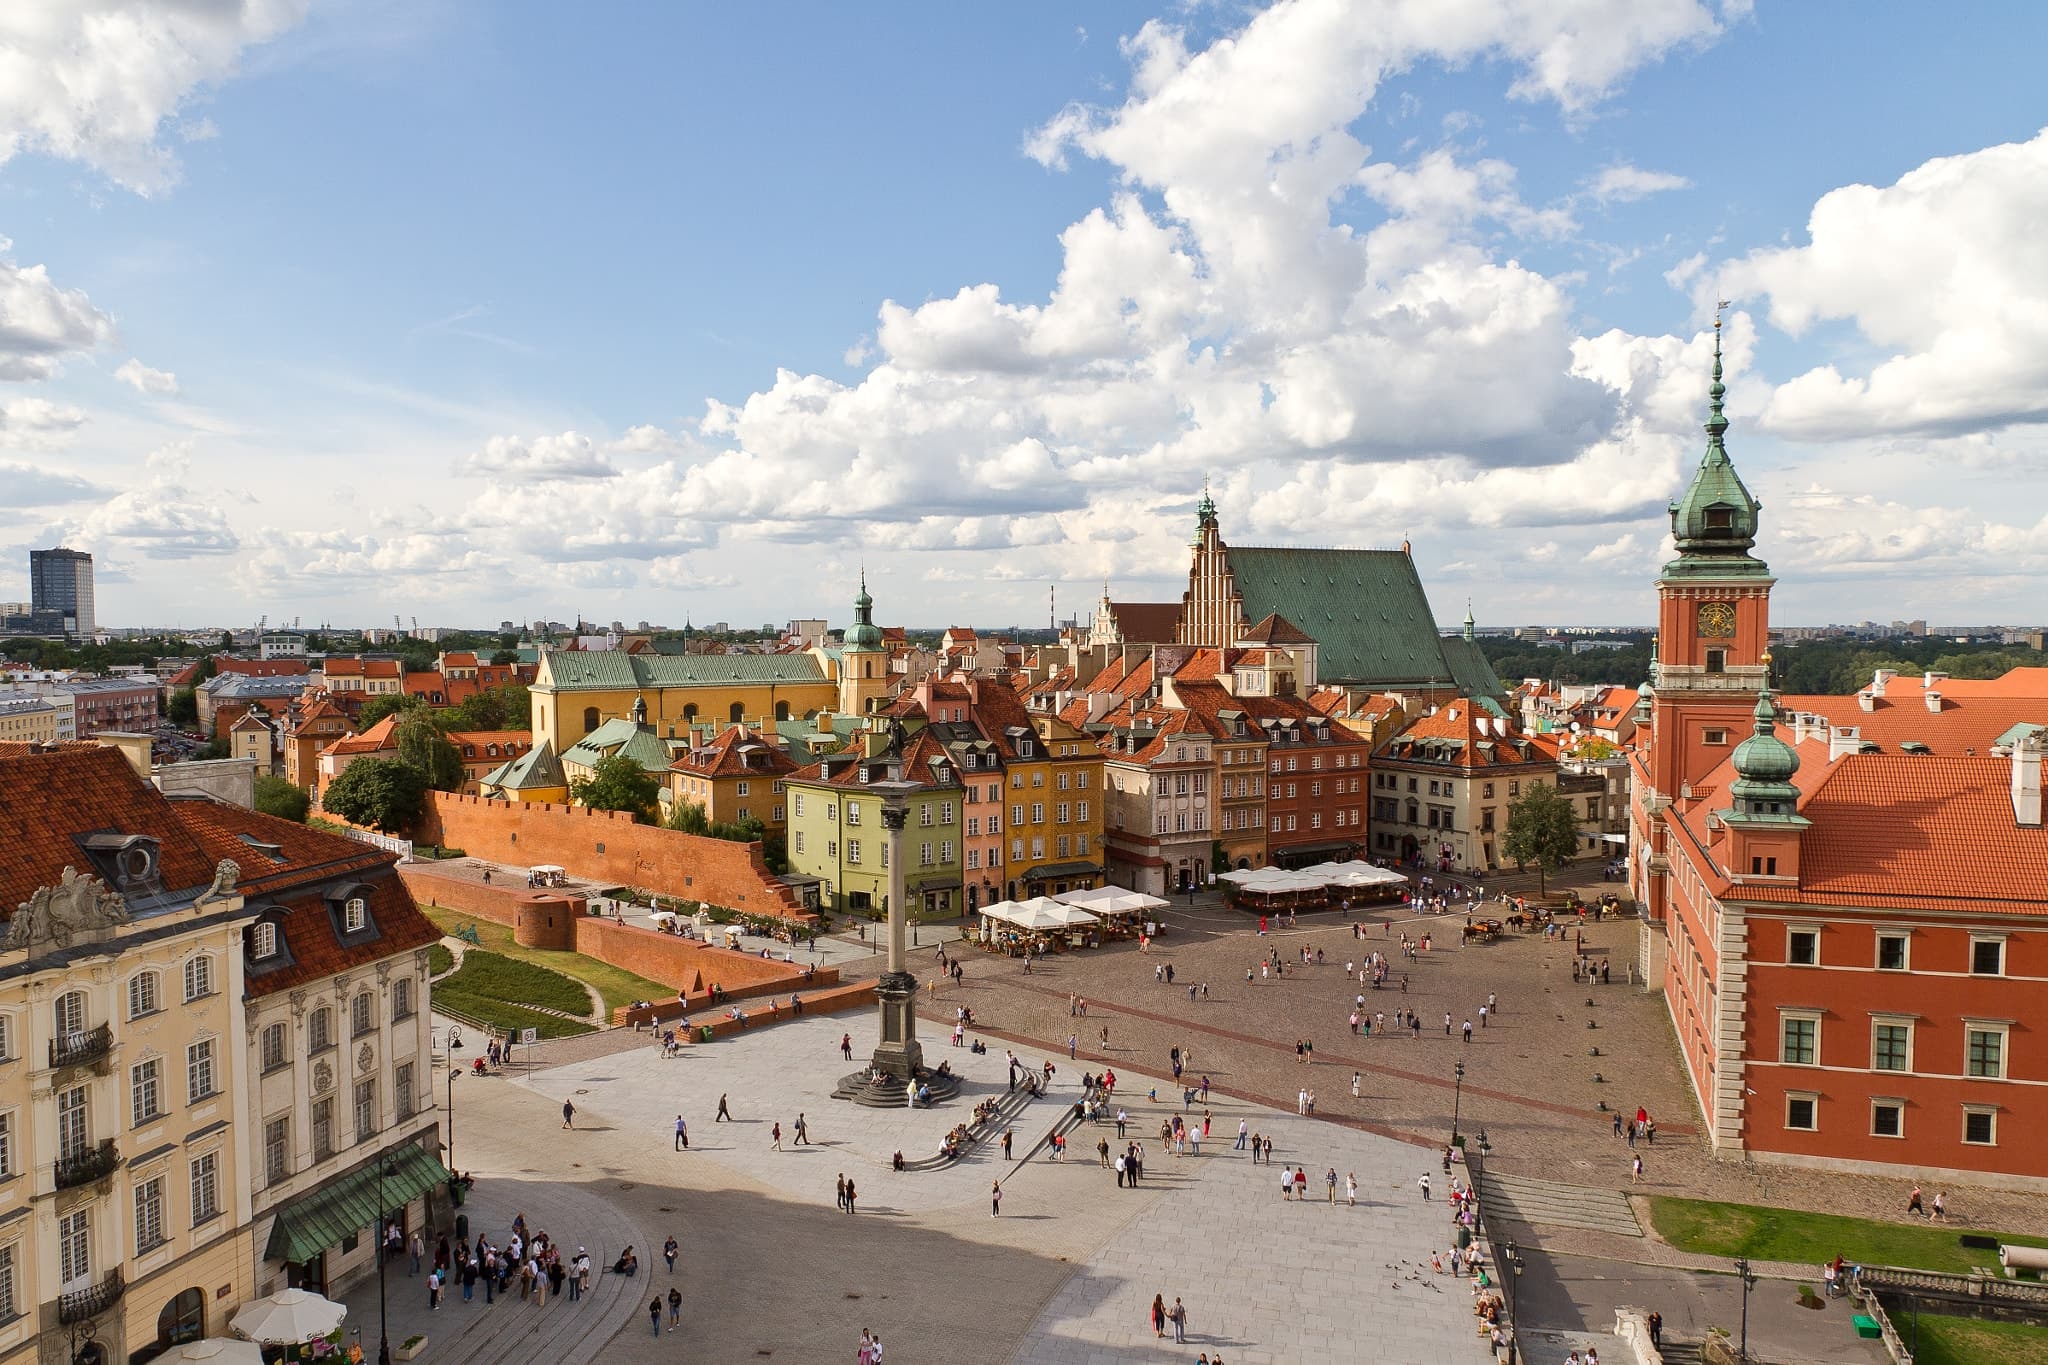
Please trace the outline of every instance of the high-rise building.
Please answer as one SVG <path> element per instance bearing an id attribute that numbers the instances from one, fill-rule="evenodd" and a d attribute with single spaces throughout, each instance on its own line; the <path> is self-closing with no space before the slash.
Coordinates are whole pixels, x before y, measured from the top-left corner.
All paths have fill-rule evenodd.
<path id="1" fill-rule="evenodd" d="M 62 547 L 30 552 L 32 611 L 36 613 L 52 612 L 62 617 L 64 633 L 81 638 L 90 638 L 96 630 L 92 555 Z"/>

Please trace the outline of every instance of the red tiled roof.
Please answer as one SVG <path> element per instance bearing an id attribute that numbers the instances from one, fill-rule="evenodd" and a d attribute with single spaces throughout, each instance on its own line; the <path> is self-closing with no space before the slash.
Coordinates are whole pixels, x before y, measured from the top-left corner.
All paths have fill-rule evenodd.
<path id="1" fill-rule="evenodd" d="M 1176 639 L 1182 604 L 1178 601 L 1168 602 L 1111 602 L 1110 611 L 1122 639 L 1128 643 L 1172 643 Z"/>
<path id="2" fill-rule="evenodd" d="M 1394 760 L 1442 763 L 1466 769 L 1521 766 L 1531 764 L 1555 764 L 1559 755 L 1559 737 L 1510 727 L 1506 736 L 1496 732 L 1497 719 L 1487 715 L 1488 729 L 1483 735 L 1478 729 L 1479 711 L 1469 700 L 1460 699 L 1437 708 L 1435 714 L 1417 717 L 1378 750 L 1379 756 Z M 1437 757 L 1415 750 L 1416 741 L 1433 740 L 1457 741 L 1463 746 L 1447 757 Z M 1530 756 L 1523 758 L 1515 745 L 1525 740 L 1530 746 Z"/>
<path id="3" fill-rule="evenodd" d="M 107 831 L 151 836 L 159 840 L 159 881 L 168 893 L 194 891 L 211 884 L 217 859 L 172 812 L 172 805 L 154 786 L 138 777 L 119 750 L 90 744 L 73 744 L 33 753 L 0 754 L 0 914 L 9 916 L 40 887 L 57 883 L 65 865 L 99 876 L 76 836 Z"/>
<path id="4" fill-rule="evenodd" d="M 1245 641 L 1264 645 L 1313 644 L 1315 640 L 1279 614 L 1270 614 L 1250 628 L 1245 637 Z"/>
<path id="5" fill-rule="evenodd" d="M 442 654 L 441 662 L 442 668 L 456 667 L 471 668 L 477 667 L 479 663 L 478 655 L 472 651 L 455 651 Z"/>
<path id="6" fill-rule="evenodd" d="M 1782 730 L 1792 730 L 1794 716 L 1803 713 L 1821 716 L 1834 728 L 1855 727 L 1860 737 L 1893 752 L 1906 741 L 1924 744 L 1936 755 L 1969 756 L 1968 749 L 1985 756 L 1993 740 L 2018 723 L 2048 724 L 2048 691 L 2031 696 L 1994 694 L 1954 694 L 1946 682 L 1938 682 L 1933 690 L 1941 696 L 1941 710 L 1929 711 L 1920 675 L 1891 680 L 1884 697 L 1873 698 L 1873 709 L 1864 711 L 1857 695 L 1800 695 L 1779 697 Z"/>
<path id="7" fill-rule="evenodd" d="M 721 732 L 707 744 L 686 750 L 672 761 L 669 769 L 692 776 L 707 778 L 738 777 L 765 775 L 773 778 L 796 772 L 799 766 L 780 746 L 757 731 L 734 725 Z"/>
<path id="8" fill-rule="evenodd" d="M 334 741 L 319 751 L 323 754 L 345 755 L 368 754 L 396 749 L 395 730 L 399 716 L 393 712 L 358 734 L 350 734 Z"/>

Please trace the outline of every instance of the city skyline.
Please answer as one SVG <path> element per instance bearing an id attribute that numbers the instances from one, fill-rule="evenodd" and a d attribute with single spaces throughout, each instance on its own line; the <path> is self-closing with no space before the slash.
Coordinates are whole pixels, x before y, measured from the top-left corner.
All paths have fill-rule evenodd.
<path id="1" fill-rule="evenodd" d="M 1780 620 L 1936 619 L 2026 622 L 2048 562 L 2048 528 L 2011 489 L 2041 475 L 2045 353 L 2020 321 L 2048 280 L 2028 231 L 2048 179 L 2048 114 L 2024 96 L 2027 13 L 2001 22 L 2002 41 L 1915 13 L 1847 30 L 1791 6 L 1669 0 L 1623 29 L 1565 8 L 1495 5 L 1461 16 L 1290 0 L 1259 11 L 1051 6 L 1026 16 L 852 17 L 815 9 L 787 31 L 745 14 L 630 15 L 602 30 L 452 5 L 268 6 L 175 15 L 110 0 L 50 25 L 0 23 L 0 49 L 53 76 L 0 98 L 0 560 L 59 543 L 94 553 L 101 618 L 115 625 L 191 618 L 410 621 L 841 617 L 863 562 L 885 618 L 942 600 L 952 621 L 1042 620 L 1048 586 L 1085 617 L 1108 575 L 1118 599 L 1177 597 L 1205 476 L 1232 544 L 1412 546 L 1438 618 L 1630 625 L 1668 544 L 1663 510 L 1699 456 L 1714 305 L 1726 309 L 1731 447 L 1765 504 L 1760 551 L 1785 578 Z M 1906 85 L 1855 77 L 1910 65 Z"/>

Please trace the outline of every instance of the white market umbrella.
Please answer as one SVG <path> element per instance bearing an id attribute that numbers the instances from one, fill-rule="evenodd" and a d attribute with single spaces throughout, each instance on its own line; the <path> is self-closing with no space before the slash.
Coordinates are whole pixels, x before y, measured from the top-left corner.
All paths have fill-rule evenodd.
<path id="1" fill-rule="evenodd" d="M 1132 914 L 1165 907 L 1170 903 L 1160 898 L 1113 886 L 1065 893 L 1054 898 L 1061 903 L 1090 911 L 1099 916 Z"/>
<path id="2" fill-rule="evenodd" d="M 535 865 L 529 869 L 532 873 L 543 875 L 565 874 L 565 868 L 558 865 Z"/>
<path id="3" fill-rule="evenodd" d="M 1265 869 L 1236 869 L 1219 874 L 1217 879 L 1236 883 L 1242 886 L 1250 884 L 1258 878 Z"/>
<path id="4" fill-rule="evenodd" d="M 1025 901 L 1014 903 L 1010 908 L 1010 912 L 1005 918 L 1011 923 L 1026 930 L 1041 931 L 1064 927 L 1068 923 L 1063 914 L 1071 908 L 1062 906 L 1046 897 L 1035 897 Z"/>
<path id="5" fill-rule="evenodd" d="M 1079 907 L 1059 904 L 1055 902 L 1053 908 L 1048 912 L 1060 915 L 1064 924 L 1069 927 L 1075 927 L 1098 923 L 1100 916 Z"/>
<path id="6" fill-rule="evenodd" d="M 251 1302 L 235 1315 L 229 1324 L 236 1333 L 253 1341 L 268 1344 L 298 1344 L 337 1330 L 346 1315 L 346 1306 L 302 1289 L 290 1288 Z"/>
<path id="7" fill-rule="evenodd" d="M 204 1363 L 208 1365 L 263 1365 L 262 1349 L 256 1342 L 221 1338 L 208 1338 L 175 1347 L 155 1357 L 158 1361 Z"/>

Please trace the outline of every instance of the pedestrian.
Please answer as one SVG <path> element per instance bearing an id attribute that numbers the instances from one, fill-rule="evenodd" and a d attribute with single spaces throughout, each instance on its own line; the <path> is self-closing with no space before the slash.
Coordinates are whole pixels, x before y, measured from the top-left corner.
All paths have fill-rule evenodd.
<path id="1" fill-rule="evenodd" d="M 1430 1198 L 1430 1175 L 1426 1172 L 1420 1176 L 1418 1183 L 1423 1201 L 1428 1202 Z"/>
<path id="2" fill-rule="evenodd" d="M 1946 1221 L 1946 1198 L 1945 1191 L 1938 1191 L 1932 1204 L 1931 1218 L 1935 1220 Z"/>
<path id="3" fill-rule="evenodd" d="M 1472 1022 L 1469 1018 L 1463 1021 L 1462 1032 L 1463 1042 L 1470 1045 L 1473 1035 L 1473 1026 Z"/>
<path id="4" fill-rule="evenodd" d="M 847 1199 L 847 1181 L 843 1172 L 838 1174 L 835 1189 L 835 1207 L 842 1211 L 846 1211 Z"/>
<path id="5" fill-rule="evenodd" d="M 801 1110 L 794 1125 L 794 1140 L 797 1145 L 811 1145 L 808 1135 L 806 1117 Z"/>
<path id="6" fill-rule="evenodd" d="M 473 1292 L 478 1273 L 477 1261 L 472 1257 L 465 1255 L 462 1261 L 460 1276 L 464 1302 L 473 1301 Z"/>
<path id="7" fill-rule="evenodd" d="M 572 1129 L 575 1107 L 571 1101 L 565 1100 L 562 1108 L 564 1129 Z"/>
<path id="8" fill-rule="evenodd" d="M 409 1259 L 408 1276 L 417 1275 L 421 1267 L 424 1250 L 424 1244 L 419 1234 L 415 1232 L 412 1236 L 408 1245 Z"/>
<path id="9" fill-rule="evenodd" d="M 846 1199 L 845 1210 L 850 1215 L 856 1212 L 857 1191 L 854 1180 L 848 1179 L 845 1192 Z"/>
<path id="10" fill-rule="evenodd" d="M 1480 1026 L 1482 1030 L 1486 1028 L 1488 1019 L 1488 1006 L 1482 1005 L 1479 1010 L 1479 1018 Z"/>
<path id="11" fill-rule="evenodd" d="M 669 1273 L 674 1274 L 676 1260 L 679 1253 L 679 1244 L 671 1233 L 666 1239 L 663 1248 L 663 1254 Z"/>
<path id="12" fill-rule="evenodd" d="M 1185 1329 L 1187 1314 L 1181 1299 L 1177 1296 L 1168 1316 L 1173 1325 L 1175 1343 L 1185 1343 Z"/>
<path id="13" fill-rule="evenodd" d="M 1077 1036 L 1071 1033 L 1068 1040 L 1068 1047 L 1070 1059 L 1076 1059 L 1077 1049 Z"/>
<path id="14" fill-rule="evenodd" d="M 850 1062 L 852 1054 L 852 1049 L 850 1033 L 843 1033 L 840 1048 L 844 1059 Z"/>
<path id="15" fill-rule="evenodd" d="M 781 1151 L 781 1144 L 782 1130 L 778 1121 L 771 1125 L 771 1142 L 772 1150 Z"/>
<path id="16" fill-rule="evenodd" d="M 682 1299 L 679 1288 L 672 1286 L 667 1295 L 669 1307 L 669 1327 L 672 1332 L 679 1328 Z"/>
<path id="17" fill-rule="evenodd" d="M 1632 1184 L 1641 1184 L 1643 1171 L 1643 1162 L 1641 1154 L 1637 1154 L 1633 1160 L 1632 1177 Z"/>
<path id="18" fill-rule="evenodd" d="M 1661 1312 L 1653 1311 L 1647 1317 L 1647 1328 L 1653 1348 L 1661 1349 L 1661 1337 L 1662 1321 Z"/>
<path id="19" fill-rule="evenodd" d="M 1447 1037 L 1452 1035 L 1452 1015 L 1447 1011 L 1444 1017 L 1444 1032 Z"/>
<path id="20" fill-rule="evenodd" d="M 1155 1338 L 1163 1338 L 1166 1321 L 1166 1310 L 1162 1295 L 1155 1294 L 1155 1298 L 1150 1310 L 1151 1324 L 1155 1334 Z"/>
<path id="21" fill-rule="evenodd" d="M 1351 1082 L 1351 1092 L 1355 1100 L 1361 1098 L 1362 1074 L 1355 1070 Z"/>
<path id="22" fill-rule="evenodd" d="M 1245 1150 L 1247 1144 L 1248 1124 L 1247 1120 L 1241 1118 L 1238 1128 L 1237 1138 L 1234 1146 L 1236 1150 Z"/>
<path id="23" fill-rule="evenodd" d="M 1357 1182 L 1354 1172 L 1347 1172 L 1346 1180 L 1347 1206 L 1352 1207 L 1356 1206 Z"/>
<path id="24" fill-rule="evenodd" d="M 999 1179 L 992 1182 L 991 1194 L 992 1210 L 992 1218 L 1000 1215 L 1000 1205 L 1002 1192 Z"/>
<path id="25" fill-rule="evenodd" d="M 728 1108 L 727 1097 L 726 1093 L 721 1093 L 714 1122 L 725 1121 L 732 1121 Z"/>
<path id="26" fill-rule="evenodd" d="M 1127 1174 L 1127 1161 L 1126 1156 L 1120 1154 L 1115 1158 L 1114 1167 L 1117 1187 L 1124 1188 Z"/>
<path id="27" fill-rule="evenodd" d="M 661 1315 L 662 1305 L 659 1296 L 651 1300 L 649 1308 L 652 1331 L 654 1336 L 658 1338 L 661 1333 Z"/>
<path id="28" fill-rule="evenodd" d="M 1011 1159 L 1014 1130 L 1007 1127 L 1002 1136 L 1002 1144 L 1003 1154 L 1006 1161 Z"/>
<path id="29" fill-rule="evenodd" d="M 675 1143 L 674 1150 L 678 1151 L 687 1149 L 689 1145 L 687 1131 L 687 1123 L 680 1113 L 676 1116 L 674 1128 L 674 1137 Z"/>
<path id="30" fill-rule="evenodd" d="M 1916 1184 L 1911 1191 L 1906 1211 L 1909 1215 L 1918 1214 L 1925 1217 L 1926 1213 L 1923 1202 L 1921 1188 Z"/>
<path id="31" fill-rule="evenodd" d="M 1337 1185 L 1337 1176 L 1333 1166 L 1326 1172 L 1326 1202 L 1334 1204 L 1335 1192 Z"/>
<path id="32" fill-rule="evenodd" d="M 429 1290 L 430 1309 L 437 1312 L 440 1305 L 442 1279 L 442 1275 L 439 1269 L 429 1271 L 427 1279 L 427 1286 Z"/>

